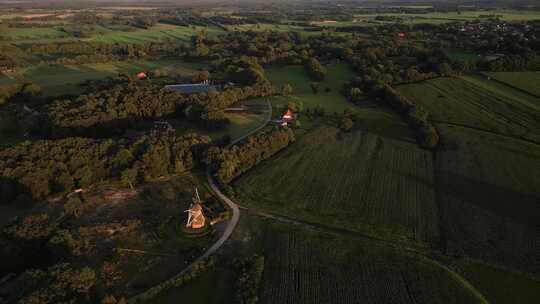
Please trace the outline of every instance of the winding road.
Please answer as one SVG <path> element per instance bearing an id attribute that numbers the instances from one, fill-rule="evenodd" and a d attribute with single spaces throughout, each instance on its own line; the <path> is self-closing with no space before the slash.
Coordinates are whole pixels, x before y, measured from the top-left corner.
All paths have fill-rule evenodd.
<path id="1" fill-rule="evenodd" d="M 215 195 L 221 199 L 232 211 L 232 217 L 228 222 L 226 227 L 223 233 L 219 239 L 200 257 L 196 261 L 196 262 L 204 259 L 208 257 L 220 248 L 228 239 L 236 227 L 240 217 L 240 211 L 238 205 L 225 195 L 221 192 L 218 186 L 214 180 L 211 173 L 208 169 L 206 173 L 208 183 Z M 235 144 L 266 127 L 270 121 L 272 116 L 272 109 L 271 104 L 269 100 L 267 100 L 268 109 L 267 112 L 267 116 L 262 124 L 256 128 L 252 130 L 240 137 L 232 141 L 229 145 L 230 146 Z"/>
<path id="2" fill-rule="evenodd" d="M 232 211 L 232 217 L 227 223 L 227 225 L 223 233 L 218 240 L 199 257 L 192 262 L 180 272 L 167 281 L 173 281 L 181 277 L 202 261 L 210 256 L 218 250 L 231 236 L 239 221 L 240 215 L 239 206 L 224 194 L 220 190 L 209 170 L 206 173 L 208 183 L 211 189 L 217 197 L 223 201 Z M 268 111 L 267 109 L 267 116 L 262 124 L 238 138 L 232 141 L 229 145 L 230 146 L 235 144 L 266 127 L 270 121 L 272 116 L 272 107 L 270 102 L 267 98 Z M 160 289 L 159 285 L 149 289 L 142 293 L 131 298 L 126 302 L 130 303 L 138 303 L 147 294 L 157 293 L 162 290 Z"/>

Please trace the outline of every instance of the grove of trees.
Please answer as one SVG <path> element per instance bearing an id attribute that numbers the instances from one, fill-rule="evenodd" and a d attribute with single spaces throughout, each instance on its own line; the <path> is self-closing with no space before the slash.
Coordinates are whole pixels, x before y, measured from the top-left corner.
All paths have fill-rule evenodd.
<path id="1" fill-rule="evenodd" d="M 206 162 L 210 169 L 217 177 L 220 183 L 225 184 L 229 183 L 236 177 L 247 171 L 262 161 L 270 157 L 295 141 L 294 132 L 288 128 L 275 127 L 270 130 L 250 136 L 242 142 L 229 147 L 222 148 L 216 147 L 212 147 L 208 150 Z"/>
<path id="2" fill-rule="evenodd" d="M 13 201 L 22 202 L 43 199 L 52 194 L 65 193 L 75 189 L 89 187 L 90 185 L 107 181 L 116 180 L 134 184 L 138 182 L 172 174 L 182 173 L 193 168 L 201 148 L 209 143 L 209 138 L 194 134 L 190 134 L 179 137 L 164 134 L 144 136 L 134 141 L 122 139 L 113 140 L 109 139 L 68 138 L 60 140 L 43 140 L 32 142 L 25 142 L 6 149 L 0 150 L 0 194 L 2 198 L 2 203 L 8 203 Z"/>

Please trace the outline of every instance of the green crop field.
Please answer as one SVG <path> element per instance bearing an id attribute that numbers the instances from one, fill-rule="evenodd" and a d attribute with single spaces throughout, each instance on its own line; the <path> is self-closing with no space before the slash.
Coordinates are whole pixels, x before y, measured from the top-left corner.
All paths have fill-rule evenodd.
<path id="1" fill-rule="evenodd" d="M 387 139 L 368 133 L 359 131 L 348 134 L 344 134 L 334 128 L 323 127 L 304 135 L 291 147 L 277 157 L 263 163 L 237 180 L 233 185 L 239 196 L 238 202 L 247 206 L 286 215 L 291 214 L 309 221 L 373 233 L 401 239 L 406 238 L 422 241 L 438 238 L 437 221 L 437 208 L 434 201 L 433 182 L 433 163 L 431 154 L 420 149 L 413 143 Z"/>
<path id="2" fill-rule="evenodd" d="M 436 155 L 437 202 L 440 207 L 442 233 L 446 242 L 446 249 L 449 254 L 464 254 L 497 265 L 507 265 L 519 270 L 536 274 L 540 272 L 540 266 L 537 262 L 540 255 L 539 229 L 540 215 L 540 145 L 480 131 L 440 123 L 437 127 L 442 139 L 441 146 Z"/>
<path id="3" fill-rule="evenodd" d="M 496 80 L 530 93 L 539 97 L 540 97 L 540 72 L 496 72 L 488 74 Z"/>
<path id="4" fill-rule="evenodd" d="M 413 101 L 425 107 L 431 114 L 431 119 L 437 123 L 441 122 L 448 123 L 486 130 L 492 132 L 536 141 L 540 143 L 540 115 L 538 111 L 540 101 L 531 96 L 527 96 L 519 91 L 509 92 L 513 89 L 509 87 L 500 88 L 479 76 L 478 77 L 450 78 L 441 78 L 408 85 L 400 86 L 399 91 Z"/>
<path id="5" fill-rule="evenodd" d="M 459 276 L 429 259 L 404 253 L 382 246 L 374 241 L 354 240 L 345 237 L 288 229 L 278 224 L 273 227 L 268 229 L 264 238 L 264 247 L 265 265 L 259 295 L 260 303 L 358 303 L 359 299 L 363 303 L 486 303 L 482 296 L 471 287 Z"/>

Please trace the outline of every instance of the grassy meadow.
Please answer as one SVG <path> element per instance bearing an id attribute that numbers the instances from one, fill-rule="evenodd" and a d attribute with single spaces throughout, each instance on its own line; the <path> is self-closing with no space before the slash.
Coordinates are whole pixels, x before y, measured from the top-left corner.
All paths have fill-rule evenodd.
<path id="1" fill-rule="evenodd" d="M 275 99 L 275 104 L 284 103 L 293 100 L 302 102 L 305 108 L 323 107 L 327 112 L 335 112 L 342 113 L 344 109 L 352 106 L 340 92 L 344 84 L 348 83 L 355 75 L 347 64 L 336 64 L 327 66 L 328 73 L 325 80 L 319 83 L 319 92 L 315 95 L 310 86 L 313 81 L 308 76 L 303 66 L 280 66 L 270 67 L 266 69 L 266 74 L 269 80 L 280 90 L 284 84 L 289 84 L 293 87 L 293 92 L 292 96 L 282 97 Z M 331 90 L 328 92 L 324 91 L 327 87 Z"/>

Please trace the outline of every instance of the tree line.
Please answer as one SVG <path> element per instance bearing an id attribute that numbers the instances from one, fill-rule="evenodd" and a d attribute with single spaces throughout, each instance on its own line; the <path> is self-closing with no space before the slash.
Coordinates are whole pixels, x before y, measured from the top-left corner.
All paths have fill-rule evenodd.
<path id="1" fill-rule="evenodd" d="M 439 141 L 439 136 L 437 131 L 433 124 L 429 120 L 429 112 L 420 105 L 414 103 L 405 97 L 388 85 L 381 85 L 377 90 L 375 94 L 380 98 L 405 119 L 413 131 L 420 146 L 427 149 L 432 149 L 436 147 Z"/>
<path id="2" fill-rule="evenodd" d="M 225 148 L 211 147 L 207 152 L 206 163 L 209 168 L 217 177 L 219 182 L 223 184 L 228 183 L 264 160 L 269 158 L 295 141 L 294 132 L 288 128 L 275 127 L 270 130 L 250 136 L 240 143 Z"/>

